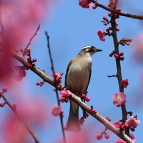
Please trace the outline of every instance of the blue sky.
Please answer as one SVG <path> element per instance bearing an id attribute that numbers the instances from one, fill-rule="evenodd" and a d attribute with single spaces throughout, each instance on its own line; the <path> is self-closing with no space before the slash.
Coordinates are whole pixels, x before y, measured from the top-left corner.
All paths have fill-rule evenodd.
<path id="1" fill-rule="evenodd" d="M 114 57 L 110 58 L 109 55 L 114 49 L 113 41 L 112 37 L 105 36 L 105 42 L 100 41 L 97 35 L 97 31 L 101 29 L 105 31 L 108 26 L 105 26 L 101 23 L 103 16 L 108 16 L 108 12 L 100 8 L 95 9 L 97 10 L 89 9 L 84 9 L 79 6 L 77 0 L 68 1 L 62 0 L 55 7 L 51 16 L 50 20 L 46 20 L 46 17 L 44 22 L 40 23 L 41 27 L 37 35 L 32 42 L 31 48 L 32 50 L 32 57 L 38 59 L 36 64 L 40 69 L 44 69 L 49 76 L 51 76 L 52 72 L 50 69 L 51 66 L 49 58 L 48 51 L 46 46 L 47 42 L 44 32 L 47 31 L 50 36 L 50 43 L 54 62 L 55 70 L 56 71 L 63 73 L 62 85 L 64 85 L 65 75 L 67 66 L 71 58 L 77 55 L 82 48 L 87 45 L 92 45 L 104 51 L 93 55 L 92 60 L 92 74 L 90 83 L 88 89 L 88 96 L 92 99 L 87 105 L 93 105 L 96 110 L 101 114 L 106 117 L 110 117 L 112 119 L 112 123 L 117 120 L 120 120 L 122 117 L 121 109 L 116 107 L 112 102 L 112 98 L 115 93 L 119 92 L 118 83 L 116 78 L 107 78 L 106 74 L 107 75 L 111 75 L 116 74 L 116 66 Z M 137 64 L 133 58 L 133 46 L 132 42 L 130 46 L 119 47 L 120 52 L 124 52 L 125 60 L 121 62 L 122 71 L 122 75 L 123 79 L 127 78 L 129 81 L 129 86 L 125 89 L 125 93 L 127 96 L 127 101 L 126 106 L 128 111 L 133 111 L 134 115 L 138 115 L 138 118 L 141 122 L 134 133 L 137 143 L 143 142 L 141 136 L 143 125 L 143 113 L 142 115 L 143 105 L 141 100 L 139 104 L 135 104 L 136 98 L 136 94 L 139 89 L 141 82 L 139 74 L 141 73 L 142 68 Z M 34 84 L 38 81 L 41 81 L 41 79 L 30 71 L 28 71 L 26 76 L 29 80 L 29 84 L 24 86 L 25 90 L 32 95 L 33 97 L 35 93 L 45 95 L 46 99 L 51 102 L 50 107 L 51 108 L 46 111 L 50 113 L 53 105 L 57 104 L 56 95 L 53 91 L 53 87 L 50 85 L 45 83 L 42 87 L 38 87 Z M 140 20 L 133 19 L 124 17 L 120 17 L 117 21 L 119 25 L 118 40 L 124 37 L 129 38 L 135 39 L 142 29 L 142 24 Z M 49 123 L 38 132 L 36 134 L 42 143 L 53 143 L 55 139 L 61 136 L 62 134 L 61 130 L 60 119 L 51 115 L 52 123 Z M 135 14 L 141 14 L 142 2 L 141 0 L 137 2 L 130 0 L 125 1 L 127 2 L 121 1 L 120 6 L 123 12 Z M 103 125 L 93 118 L 89 116 L 86 120 L 83 126 L 83 128 L 92 124 L 91 133 L 95 138 L 94 142 L 97 141 L 96 136 L 97 133 L 102 132 L 104 128 Z M 97 142 L 103 143 L 106 141 L 106 143 L 114 143 L 119 138 L 108 130 L 107 133 L 112 137 L 107 140 L 104 138 Z M 66 124 L 68 116 L 69 108 L 69 103 L 62 103 L 62 108 L 64 111 L 64 124 Z M 98 1 L 101 3 L 107 5 L 109 1 Z M 69 132 L 65 132 L 67 136 L 73 133 Z M 81 116 L 81 109 L 80 114 Z"/>

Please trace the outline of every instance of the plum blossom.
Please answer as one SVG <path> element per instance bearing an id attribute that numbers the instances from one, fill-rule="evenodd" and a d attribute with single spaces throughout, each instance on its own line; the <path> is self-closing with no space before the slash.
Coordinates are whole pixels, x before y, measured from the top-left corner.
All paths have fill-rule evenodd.
<path id="1" fill-rule="evenodd" d="M 123 139 L 120 139 L 115 142 L 116 143 L 128 143 L 125 141 L 123 141 Z"/>
<path id="2" fill-rule="evenodd" d="M 52 107 L 52 113 L 51 111 L 52 115 L 57 116 L 58 116 L 64 111 L 61 110 L 61 106 L 57 105 L 56 105 Z"/>
<path id="3" fill-rule="evenodd" d="M 129 116 L 131 117 L 127 120 L 126 124 L 127 122 L 128 126 L 135 128 L 137 127 L 137 125 L 141 122 L 134 117 L 135 116 Z"/>
<path id="4" fill-rule="evenodd" d="M 79 0 L 79 5 L 83 8 L 92 8 L 94 6 L 87 0 Z"/>
<path id="5" fill-rule="evenodd" d="M 125 104 L 126 102 L 126 95 L 124 93 L 120 92 L 119 93 L 115 93 L 115 94 L 112 99 L 114 105 L 116 105 L 117 107 L 121 107 L 120 106 Z"/>
<path id="6" fill-rule="evenodd" d="M 108 139 L 109 139 L 109 136 L 106 132 L 105 134 L 105 138 Z"/>
<path id="7" fill-rule="evenodd" d="M 121 83 L 122 87 L 126 87 L 125 88 L 127 87 L 129 83 L 128 84 L 128 79 L 124 79 L 124 81 L 123 79 Z"/>
<path id="8" fill-rule="evenodd" d="M 92 113 L 96 114 L 98 112 L 94 109 L 91 109 Z"/>
<path id="9" fill-rule="evenodd" d="M 68 94 L 67 90 L 62 90 L 61 92 L 60 90 L 61 99 L 60 97 L 60 102 L 64 103 L 62 102 L 68 102 L 69 98 L 68 99 Z M 70 96 L 71 96 L 71 95 L 70 94 Z"/>
<path id="10" fill-rule="evenodd" d="M 104 32 L 103 30 L 98 30 L 97 32 L 97 36 L 98 35 L 100 40 L 103 41 L 105 41 L 105 37 Z"/>
<path id="11" fill-rule="evenodd" d="M 56 73 L 52 74 L 52 78 L 56 81 L 60 83 L 61 83 L 62 74 L 59 72 L 54 72 Z"/>
<path id="12" fill-rule="evenodd" d="M 114 54 L 114 56 L 117 60 L 119 57 L 119 55 L 118 54 Z"/>
<path id="13" fill-rule="evenodd" d="M 96 137 L 99 141 L 103 136 L 103 134 L 102 133 L 98 133 L 96 136 Z"/>
<path id="14" fill-rule="evenodd" d="M 119 128 L 121 127 L 122 123 L 118 121 L 115 121 L 114 123 L 114 127 Z"/>
<path id="15" fill-rule="evenodd" d="M 3 87 L 2 92 L 3 93 L 7 92 L 7 87 Z"/>
<path id="16" fill-rule="evenodd" d="M 134 141 L 135 141 L 135 136 L 132 134 L 130 134 L 130 138 Z"/>
<path id="17" fill-rule="evenodd" d="M 0 107 L 4 107 L 4 103 L 2 102 L 0 102 Z"/>

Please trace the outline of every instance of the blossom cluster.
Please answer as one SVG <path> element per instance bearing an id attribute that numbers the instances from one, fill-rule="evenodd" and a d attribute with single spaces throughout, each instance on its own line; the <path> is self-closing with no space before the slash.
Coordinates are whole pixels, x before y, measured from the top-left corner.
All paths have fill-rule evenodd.
<path id="1" fill-rule="evenodd" d="M 124 59 L 123 55 L 125 54 L 122 52 L 119 53 L 121 54 L 114 54 L 114 56 L 115 58 L 120 60 L 123 61 Z"/>
<path id="2" fill-rule="evenodd" d="M 95 6 L 92 5 L 90 1 L 86 0 L 79 0 L 79 5 L 83 8 L 91 8 L 95 9 Z"/>
<path id="3" fill-rule="evenodd" d="M 137 117 L 131 116 L 130 117 L 122 126 L 122 123 L 119 121 L 115 121 L 114 123 L 114 127 L 119 128 L 121 128 L 123 132 L 125 129 L 126 128 L 130 128 L 130 130 L 134 131 L 136 127 L 137 127 L 140 122 L 140 121 L 135 118 Z"/>
<path id="4" fill-rule="evenodd" d="M 82 116 L 79 120 L 79 124 L 82 125 L 83 125 L 84 121 L 89 115 L 84 111 L 83 112 L 83 118 Z"/>
<path id="5" fill-rule="evenodd" d="M 90 99 L 87 95 L 86 97 L 86 94 L 82 94 L 81 98 L 85 99 L 85 101 L 88 101 L 86 102 L 90 101 Z"/>
<path id="6" fill-rule="evenodd" d="M 8 92 L 7 91 L 7 87 L 3 87 L 2 89 L 2 93 Z M 7 103 L 5 102 L 0 102 L 0 107 L 5 107 L 3 106 Z M 1 99 L 1 94 L 0 97 Z"/>
<path id="7" fill-rule="evenodd" d="M 98 140 L 102 139 L 104 133 L 106 139 L 109 139 L 109 135 L 104 131 L 105 132 L 98 133 L 96 136 L 96 137 Z"/>
<path id="8" fill-rule="evenodd" d="M 123 46 L 125 46 L 125 44 L 129 46 L 130 44 L 133 40 L 134 39 L 129 38 L 131 39 L 126 39 L 125 37 L 123 38 L 118 42 Z"/>
<path id="9" fill-rule="evenodd" d="M 52 74 L 52 77 L 56 82 L 61 83 L 62 81 L 61 82 L 62 76 L 63 75 L 59 72 L 54 72 L 56 73 Z"/>
<path id="10" fill-rule="evenodd" d="M 60 94 L 61 96 L 59 100 L 61 101 L 59 102 L 65 103 L 63 102 L 68 102 L 69 101 L 69 97 L 73 96 L 70 94 L 68 94 L 67 90 L 63 90 L 59 92 L 61 93 Z"/>
<path id="11" fill-rule="evenodd" d="M 30 67 L 35 66 L 35 63 L 33 63 L 37 61 L 37 59 L 35 57 L 32 61 L 31 56 L 29 56 L 28 58 L 27 56 L 28 68 L 32 68 Z"/>
<path id="12" fill-rule="evenodd" d="M 25 53 L 24 50 L 21 48 L 20 47 L 20 52 L 24 53 L 25 55 L 30 56 L 31 54 L 31 50 L 30 49 L 26 49 Z"/>

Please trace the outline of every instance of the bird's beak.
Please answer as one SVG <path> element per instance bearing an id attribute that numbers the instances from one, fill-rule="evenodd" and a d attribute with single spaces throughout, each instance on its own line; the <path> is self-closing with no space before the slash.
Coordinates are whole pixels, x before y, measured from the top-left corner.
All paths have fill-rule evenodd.
<path id="1" fill-rule="evenodd" d="M 96 52 L 104 51 L 103 50 L 99 49 L 96 49 Z"/>

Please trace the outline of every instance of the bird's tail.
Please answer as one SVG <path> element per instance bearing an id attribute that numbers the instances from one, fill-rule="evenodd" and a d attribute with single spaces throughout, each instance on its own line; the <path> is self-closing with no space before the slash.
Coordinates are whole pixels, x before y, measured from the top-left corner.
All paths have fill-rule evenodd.
<path id="1" fill-rule="evenodd" d="M 79 122 L 79 107 L 75 102 L 71 101 L 70 104 L 70 109 L 68 121 L 66 126 L 66 130 L 68 131 L 75 132 L 79 132 L 81 130 Z M 74 104 L 76 107 L 77 108 L 74 108 Z"/>

